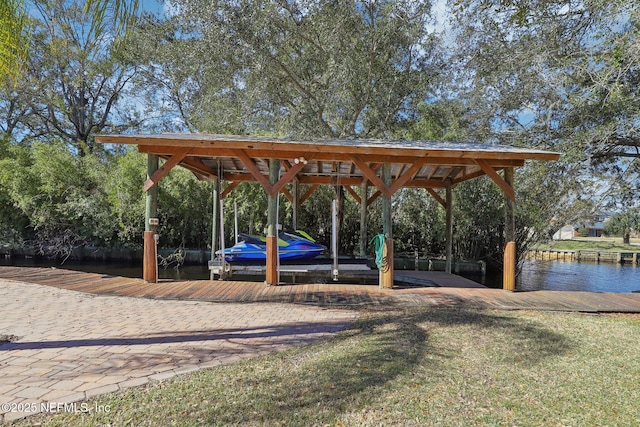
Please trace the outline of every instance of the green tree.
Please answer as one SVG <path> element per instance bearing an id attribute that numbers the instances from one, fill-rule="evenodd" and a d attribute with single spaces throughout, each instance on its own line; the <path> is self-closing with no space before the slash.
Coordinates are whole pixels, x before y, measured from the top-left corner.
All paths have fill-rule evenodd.
<path id="1" fill-rule="evenodd" d="M 129 147 L 124 153 L 107 157 L 107 162 L 105 170 L 110 172 L 105 174 L 103 184 L 104 191 L 107 198 L 111 218 L 117 221 L 116 231 L 117 235 L 116 246 L 131 248 L 141 247 L 143 237 L 144 225 L 145 200 L 142 188 L 146 178 L 146 158 L 133 147 Z"/>
<path id="2" fill-rule="evenodd" d="M 107 198 L 102 186 L 103 177 L 107 175 L 106 161 L 91 154 L 81 157 L 70 153 L 64 143 L 58 141 L 47 143 L 36 143 L 29 149 L 23 149 L 26 154 L 6 167 L 10 178 L 6 183 L 10 197 L 14 204 L 29 221 L 29 225 L 34 231 L 33 244 L 40 253 L 49 256 L 67 258 L 75 246 L 86 245 L 94 245 L 106 247 L 116 245 L 117 225 L 111 212 Z"/>
<path id="3" fill-rule="evenodd" d="M 29 52 L 30 36 L 29 16 L 26 9 L 24 0 L 0 0 L 0 81 L 6 79 L 15 80 L 19 79 Z M 93 17 L 91 23 L 91 30 L 95 32 L 102 32 L 115 23 L 118 30 L 126 30 L 132 26 L 139 11 L 140 3 L 136 0 L 125 1 L 121 0 L 86 0 L 84 9 Z"/>
<path id="4" fill-rule="evenodd" d="M 0 81 L 8 80 L 15 81 L 20 75 L 27 57 L 29 48 L 28 37 L 29 32 L 27 14 L 26 14 L 23 0 L 0 0 Z"/>
<path id="5" fill-rule="evenodd" d="M 33 34 L 29 68 L 25 77 L 34 89 L 29 92 L 31 104 L 39 119 L 36 126 L 39 134 L 61 138 L 76 149 L 79 154 L 91 153 L 94 149 L 93 134 L 102 131 L 119 129 L 118 125 L 124 126 L 132 124 L 126 108 L 116 110 L 118 102 L 135 70 L 116 61 L 120 39 L 112 33 L 90 29 L 93 17 L 86 13 L 82 2 L 63 0 L 45 0 L 35 5 Z M 115 112 L 120 113 L 117 119 L 112 118 Z"/>
<path id="6" fill-rule="evenodd" d="M 197 74 L 191 74 L 198 92 L 189 95 L 199 102 L 183 103 L 192 125 L 200 131 L 220 132 L 230 129 L 244 133 L 272 133 L 316 137 L 382 137 L 391 135 L 398 121 L 412 112 L 429 94 L 443 66 L 437 37 L 427 29 L 430 18 L 430 2 L 388 1 L 362 1 L 344 2 L 300 0 L 289 2 L 269 2 L 177 1 L 177 19 L 182 27 L 171 33 L 155 33 L 157 40 L 165 40 L 190 49 L 173 50 L 164 60 L 178 64 L 186 54 L 187 69 L 197 66 Z M 173 94 L 183 81 L 167 82 L 167 91 Z M 166 42 L 159 45 L 167 53 Z"/>
<path id="7" fill-rule="evenodd" d="M 630 236 L 631 232 L 640 230 L 640 210 L 636 209 L 628 209 L 623 212 L 612 215 L 606 223 L 604 233 L 608 235 L 622 236 L 624 244 L 630 244 Z"/>
<path id="8" fill-rule="evenodd" d="M 639 11 L 634 2 L 577 1 L 570 4 L 559 0 L 539 2 L 469 0 L 455 3 L 454 9 L 459 71 L 459 94 L 469 108 L 467 112 L 474 132 L 481 139 L 551 148 L 565 153 L 565 187 L 570 197 L 576 198 L 587 191 L 595 196 L 603 193 L 603 181 L 612 187 L 603 194 L 619 201 L 634 198 L 628 189 L 637 187 L 639 146 L 638 121 L 640 114 L 638 86 L 640 79 L 640 51 L 638 47 Z"/>
<path id="9" fill-rule="evenodd" d="M 29 240 L 31 237 L 28 232 L 29 219 L 15 202 L 12 196 L 12 187 L 13 183 L 16 178 L 13 173 L 18 164 L 22 164 L 28 152 L 24 147 L 17 146 L 13 146 L 8 138 L 2 138 L 0 141 L 0 245 L 5 245 L 14 248 L 23 246 L 25 240 Z"/>

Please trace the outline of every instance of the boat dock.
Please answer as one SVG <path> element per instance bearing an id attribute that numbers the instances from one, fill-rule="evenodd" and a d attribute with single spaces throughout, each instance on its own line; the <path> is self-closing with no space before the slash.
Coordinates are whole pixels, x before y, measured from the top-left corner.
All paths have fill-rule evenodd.
<path id="1" fill-rule="evenodd" d="M 324 306 L 342 306 L 361 307 L 386 305 L 390 307 L 414 306 L 435 307 L 464 307 L 486 309 L 564 311 L 598 313 L 607 312 L 640 313 L 640 293 L 602 293 L 567 291 L 543 291 L 513 292 L 501 289 L 490 289 L 462 277 L 441 272 L 424 272 L 406 271 L 401 274 L 415 276 L 432 282 L 434 286 L 403 286 L 398 281 L 393 289 L 384 289 L 374 285 L 360 285 L 331 283 L 323 284 L 294 284 L 275 286 L 265 286 L 264 282 L 204 280 L 186 281 L 163 280 L 158 283 L 147 283 L 141 279 L 130 278 L 49 268 L 13 267 L 0 267 L 0 279 L 14 280 L 94 294 L 161 299 L 171 299 L 216 302 L 270 302 L 308 304 Z"/>

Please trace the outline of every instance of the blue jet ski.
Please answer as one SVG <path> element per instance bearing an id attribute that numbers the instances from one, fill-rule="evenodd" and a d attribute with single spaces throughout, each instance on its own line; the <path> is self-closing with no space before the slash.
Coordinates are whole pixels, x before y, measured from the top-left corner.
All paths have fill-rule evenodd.
<path id="1" fill-rule="evenodd" d="M 289 231 L 279 233 L 278 244 L 279 257 L 281 261 L 290 261 L 309 260 L 314 258 L 321 254 L 326 250 L 325 246 L 317 243 L 306 233 L 302 231 Z M 266 261 L 266 238 L 262 237 L 239 233 L 239 242 L 235 245 L 224 250 L 224 254 L 226 262 L 245 262 Z M 222 255 L 219 249 L 215 254 Z"/>

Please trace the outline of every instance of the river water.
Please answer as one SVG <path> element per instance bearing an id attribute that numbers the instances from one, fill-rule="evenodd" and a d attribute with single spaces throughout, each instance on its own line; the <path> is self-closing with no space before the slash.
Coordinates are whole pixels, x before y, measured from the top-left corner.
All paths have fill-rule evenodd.
<path id="1" fill-rule="evenodd" d="M 640 266 L 626 266 L 615 264 L 600 264 L 554 261 L 540 261 L 526 260 L 517 282 L 517 289 L 529 291 L 534 290 L 556 290 L 606 292 L 627 292 L 640 291 Z M 140 262 L 130 263 L 107 262 L 105 263 L 68 261 L 62 265 L 53 261 L 29 259 L 10 259 L 0 258 L 0 265 L 51 267 L 130 277 L 142 277 L 142 267 Z M 209 272 L 206 265 L 184 266 L 179 269 L 171 268 L 159 268 L 159 278 L 187 280 L 209 279 Z M 501 288 L 501 277 L 488 276 L 484 282 L 485 286 Z M 469 276 L 471 280 L 481 281 L 477 278 Z"/>
<path id="2" fill-rule="evenodd" d="M 613 264 L 601 264 L 554 261 L 540 261 L 526 260 L 517 282 L 517 290 L 557 290 L 603 292 L 627 292 L 640 291 L 640 266 Z"/>

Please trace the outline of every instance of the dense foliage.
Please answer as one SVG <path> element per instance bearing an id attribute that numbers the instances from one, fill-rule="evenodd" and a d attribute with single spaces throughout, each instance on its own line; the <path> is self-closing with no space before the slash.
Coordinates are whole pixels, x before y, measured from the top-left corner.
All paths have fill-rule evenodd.
<path id="1" fill-rule="evenodd" d="M 95 144 L 96 133 L 186 131 L 309 137 L 366 137 L 482 141 L 552 149 L 565 153 L 560 162 L 527 165 L 516 172 L 518 244 L 522 248 L 549 236 L 566 221 L 574 222 L 603 204 L 633 206 L 637 187 L 640 57 L 637 7 L 627 2 L 531 2 L 464 0 L 436 9 L 431 1 L 375 0 L 334 2 L 329 0 L 253 1 L 218 1 L 180 0 L 164 3 L 168 13 L 139 15 L 139 2 L 93 0 L 88 7 L 76 0 L 49 0 L 30 3 L 3 2 L 2 16 L 20 18 L 18 38 L 0 40 L 0 51 L 12 71 L 0 89 L 0 244 L 14 247 L 29 246 L 47 255 L 66 255 L 74 245 L 139 248 L 143 229 L 145 158 L 134 150 Z M 455 257 L 499 262 L 504 241 L 504 197 L 489 179 L 478 179 L 455 188 Z M 184 170 L 176 169 L 160 183 L 161 246 L 205 249 L 210 246 L 212 199 L 212 183 L 200 182 Z M 393 218 L 397 252 L 435 256 L 444 253 L 444 210 L 423 190 L 404 189 L 393 200 Z M 330 238 L 330 204 L 336 196 L 340 201 L 342 254 L 359 253 L 359 206 L 345 191 L 321 187 L 302 206 L 299 224 L 326 245 Z M 241 184 L 225 200 L 227 241 L 231 243 L 232 211 L 237 206 L 241 231 L 261 234 L 266 220 L 266 196 L 257 185 Z M 369 210 L 370 236 L 382 229 L 379 200 Z M 282 196 L 279 221 L 286 226 L 291 223 L 291 206 Z M 27 34 L 29 50 L 14 51 L 9 45 Z"/>

